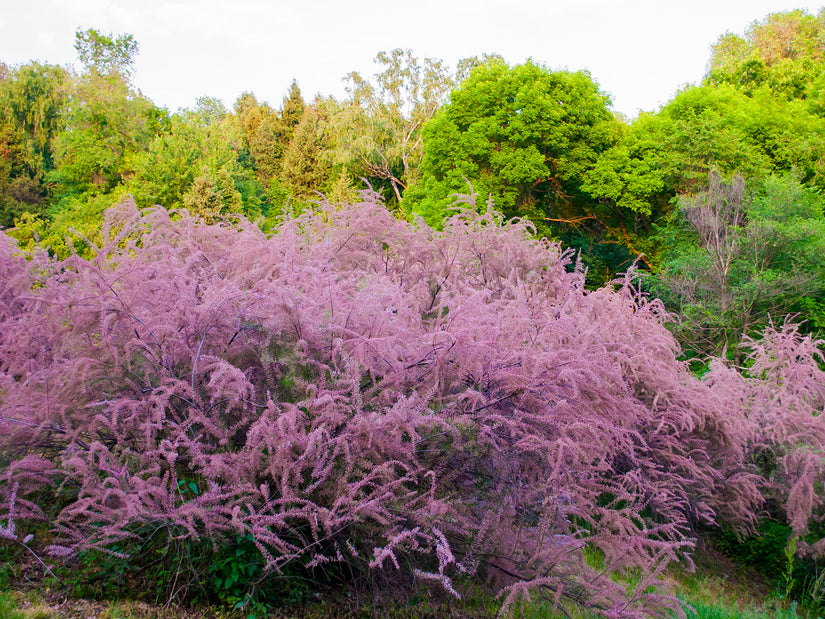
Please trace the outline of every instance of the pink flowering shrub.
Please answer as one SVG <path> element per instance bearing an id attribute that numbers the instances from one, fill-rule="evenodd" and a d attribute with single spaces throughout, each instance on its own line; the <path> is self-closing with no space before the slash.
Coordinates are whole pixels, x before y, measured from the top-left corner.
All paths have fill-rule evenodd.
<path id="1" fill-rule="evenodd" d="M 787 322 L 780 329 L 770 324 L 759 339 L 746 339 L 745 346 L 749 351 L 745 371 L 741 373 L 716 362 L 704 380 L 717 391 L 726 394 L 732 399 L 731 406 L 742 411 L 746 426 L 743 441 L 749 468 L 759 474 L 764 497 L 785 517 L 793 535 L 801 539 L 796 545 L 797 553 L 825 556 L 825 539 L 806 541 L 813 528 L 821 529 L 825 511 L 823 501 L 825 494 L 825 377 L 822 343 L 800 333 L 797 325 Z"/>
<path id="2" fill-rule="evenodd" d="M 695 378 L 680 361 L 660 303 L 644 298 L 628 280 L 588 293 L 570 255 L 553 242 L 531 240 L 526 223 L 501 223 L 494 214 L 461 213 L 445 223 L 443 232 L 398 221 L 369 195 L 361 205 L 323 209 L 286 223 L 269 238 L 247 221 L 211 225 L 158 208 L 139 213 L 130 203 L 109 211 L 96 259 L 21 259 L 8 237 L 0 235 L 0 496 L 6 504 L 14 491 L 16 519 L 49 521 L 55 555 L 95 549 L 111 551 L 160 529 L 176 540 L 209 541 L 217 547 L 247 535 L 272 574 L 298 563 L 308 569 L 346 563 L 354 573 L 398 571 L 458 595 L 461 575 L 486 579 L 500 588 L 506 614 L 525 595 L 540 593 L 561 606 L 583 605 L 611 617 L 639 617 L 679 610 L 673 597 L 651 591 L 661 570 L 672 561 L 688 561 L 694 527 L 722 519 L 747 529 L 762 502 L 763 479 L 751 462 L 755 446 L 793 443 L 797 429 L 764 433 L 773 410 L 765 397 L 721 369 L 716 382 L 739 386 L 731 392 Z M 794 480 L 788 499 L 794 523 L 808 517 L 819 500 L 802 481 L 821 469 L 804 450 L 779 451 L 781 484 Z M 776 397 L 803 417 L 821 394 L 789 388 Z M 632 591 L 609 577 L 616 572 L 642 575 Z"/>

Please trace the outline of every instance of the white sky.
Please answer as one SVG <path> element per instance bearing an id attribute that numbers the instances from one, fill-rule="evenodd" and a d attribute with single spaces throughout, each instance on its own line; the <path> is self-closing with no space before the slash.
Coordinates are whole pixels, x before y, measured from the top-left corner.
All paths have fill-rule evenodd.
<path id="1" fill-rule="evenodd" d="M 34 60 L 64 65 L 77 63 L 73 46 L 75 29 L 95 28 L 105 33 L 131 33 L 141 46 L 136 65 L 135 84 L 156 104 L 170 108 L 193 107 L 198 96 L 219 97 L 229 108 L 241 92 L 252 91 L 259 99 L 279 108 L 293 78 L 297 79 L 306 101 L 316 94 L 344 96 L 342 77 L 354 70 L 367 77 L 378 70 L 373 60 L 378 51 L 409 47 L 418 58 L 437 57 L 454 67 L 459 58 L 495 52 L 514 64 L 530 58 L 553 69 L 588 70 L 604 91 L 612 96 L 614 109 L 634 118 L 640 110 L 655 111 L 687 83 L 698 83 L 705 71 L 713 42 L 726 31 L 742 34 L 750 23 L 771 13 L 801 8 L 816 15 L 825 1 L 779 0 L 465 0 L 103 0 L 0 0 L 0 60 L 12 66 Z"/>

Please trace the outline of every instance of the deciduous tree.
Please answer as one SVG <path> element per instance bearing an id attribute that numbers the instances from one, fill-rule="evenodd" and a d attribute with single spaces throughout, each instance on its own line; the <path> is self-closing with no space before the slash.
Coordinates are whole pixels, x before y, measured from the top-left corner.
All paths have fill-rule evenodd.
<path id="1" fill-rule="evenodd" d="M 802 99 L 819 96 L 817 85 L 825 67 L 825 9 L 816 17 L 802 10 L 769 14 L 764 20 L 753 22 L 743 37 L 729 32 L 718 39 L 713 49 L 706 81 L 712 84 L 729 83 L 750 93 L 766 85 L 774 93 L 792 99 Z"/>
<path id="2" fill-rule="evenodd" d="M 131 172 L 128 165 L 130 155 L 147 147 L 154 133 L 165 122 L 166 113 L 156 108 L 151 101 L 133 90 L 129 81 L 132 58 L 137 49 L 129 34 L 116 39 L 101 36 L 93 30 L 77 33 L 77 47 L 80 57 L 87 63 L 71 94 L 66 116 L 66 127 L 56 138 L 55 169 L 48 178 L 56 184 L 55 190 L 57 198 L 109 192 L 122 182 Z"/>
<path id="3" fill-rule="evenodd" d="M 452 194 L 467 190 L 468 181 L 480 196 L 490 196 L 507 217 L 527 217 L 545 233 L 551 220 L 572 219 L 583 215 L 581 183 L 601 153 L 615 143 L 616 121 L 608 109 L 608 99 L 586 73 L 552 72 L 532 62 L 511 67 L 497 57 L 473 69 L 470 75 L 452 94 L 449 102 L 426 125 L 424 131 L 424 155 L 421 180 L 411 200 L 414 211 L 432 223 L 438 223 L 453 201 Z"/>
<path id="4" fill-rule="evenodd" d="M 23 212 L 41 213 L 46 208 L 50 193 L 45 176 L 54 169 L 54 139 L 63 127 L 63 117 L 70 87 L 70 75 L 60 67 L 34 62 L 9 71 L 7 77 L 0 82 L 0 227 L 10 227 Z"/>
<path id="5" fill-rule="evenodd" d="M 395 49 L 390 52 L 380 52 L 374 61 L 382 68 L 371 81 L 354 72 L 347 76 L 347 98 L 334 117 L 339 147 L 338 158 L 357 175 L 367 178 L 376 189 L 385 186 L 392 192 L 386 197 L 396 204 L 400 203 L 405 189 L 417 176 L 423 155 L 422 140 L 422 128 L 445 101 L 455 82 L 448 69 L 440 59 L 428 58 L 421 61 L 414 56 L 411 50 Z"/>
<path id="6" fill-rule="evenodd" d="M 742 337 L 765 328 L 770 319 L 781 322 L 788 313 L 813 309 L 825 299 L 825 199 L 791 177 L 771 177 L 753 182 L 748 191 L 742 178 L 724 182 L 718 174 L 711 174 L 710 187 L 694 196 L 681 196 L 679 210 L 663 234 L 667 251 L 661 269 L 653 279 L 654 288 L 681 317 L 677 332 L 689 351 L 697 355 L 720 354 L 724 349 L 736 354 Z"/>
<path id="7" fill-rule="evenodd" d="M 116 75 L 127 80 L 131 78 L 134 67 L 135 57 L 140 49 L 138 43 L 131 34 L 123 34 L 116 36 L 109 34 L 104 34 L 95 29 L 77 30 L 75 38 L 75 49 L 86 72 L 101 76 L 112 76 Z"/>

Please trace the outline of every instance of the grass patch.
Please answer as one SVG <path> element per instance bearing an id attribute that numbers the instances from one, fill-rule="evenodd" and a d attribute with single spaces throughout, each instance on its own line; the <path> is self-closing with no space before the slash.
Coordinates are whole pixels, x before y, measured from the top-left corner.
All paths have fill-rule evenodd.
<path id="1" fill-rule="evenodd" d="M 482 585 L 465 583 L 463 599 L 457 600 L 439 590 L 413 584 L 412 589 L 378 583 L 313 589 L 311 594 L 299 600 L 285 600 L 242 609 L 211 605 L 201 600 L 189 608 L 133 600 L 73 597 L 77 594 L 77 586 L 60 585 L 41 573 L 37 579 L 35 567 L 18 565 L 6 578 L 10 590 L 0 594 L 0 619 L 85 619 L 89 617 L 108 619 L 311 619 L 384 619 L 482 619 L 496 616 L 501 603 Z M 672 568 L 666 579 L 685 606 L 689 619 L 817 619 L 822 616 L 781 599 L 774 584 L 764 575 L 709 548 L 695 555 L 696 572 Z M 519 607 L 516 616 L 522 619 L 561 619 L 562 615 L 553 612 L 549 603 L 536 600 Z M 590 619 L 596 616 L 584 611 L 571 613 L 572 619 Z"/>

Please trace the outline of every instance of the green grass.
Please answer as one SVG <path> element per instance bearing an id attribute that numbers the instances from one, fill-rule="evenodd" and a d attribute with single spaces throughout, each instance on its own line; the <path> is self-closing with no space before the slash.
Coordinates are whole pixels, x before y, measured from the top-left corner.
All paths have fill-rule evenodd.
<path id="1" fill-rule="evenodd" d="M 0 593 L 0 619 L 83 619 L 90 617 L 109 619 L 202 619 L 210 618 L 238 619 L 328 619 L 334 617 L 344 619 L 372 619 L 377 616 L 389 619 L 479 619 L 496 616 L 501 603 L 484 587 L 477 585 L 466 591 L 463 599 L 457 600 L 425 587 L 413 592 L 382 590 L 375 592 L 355 588 L 331 589 L 285 606 L 267 604 L 267 608 L 247 608 L 245 612 L 198 603 L 192 608 L 186 609 L 120 599 L 66 599 L 66 590 L 51 579 L 43 579 L 34 588 L 23 579 L 10 584 L 9 591 Z M 779 596 L 775 585 L 752 569 L 739 565 L 716 552 L 696 556 L 697 570 L 693 572 L 675 569 L 668 572 L 667 579 L 674 592 L 684 603 L 689 619 L 819 619 L 822 615 L 784 600 Z M 537 601 L 522 606 L 516 615 L 522 619 L 561 619 L 562 615 L 553 612 L 549 604 Z M 583 611 L 571 613 L 572 619 L 591 619 L 595 615 Z"/>
<path id="2" fill-rule="evenodd" d="M 59 619 L 59 615 L 55 613 L 36 596 L 24 596 L 15 592 L 4 592 L 0 594 L 0 619 Z"/>
<path id="3" fill-rule="evenodd" d="M 710 552 L 696 556 L 697 568 L 692 574 L 678 569 L 671 571 L 673 588 L 678 598 L 687 606 L 692 607 L 694 613 L 685 608 L 689 619 L 818 619 L 816 614 L 812 614 L 781 597 L 775 586 L 765 577 L 753 569 L 737 565 L 719 554 Z"/>
<path id="4" fill-rule="evenodd" d="M 740 608 L 736 605 L 730 605 L 723 603 L 716 605 L 708 605 L 700 602 L 685 600 L 693 607 L 695 614 L 689 611 L 687 616 L 691 619 L 764 619 L 768 618 L 779 619 L 799 619 L 799 615 L 792 609 L 785 609 L 768 605 L 752 608 Z"/>

